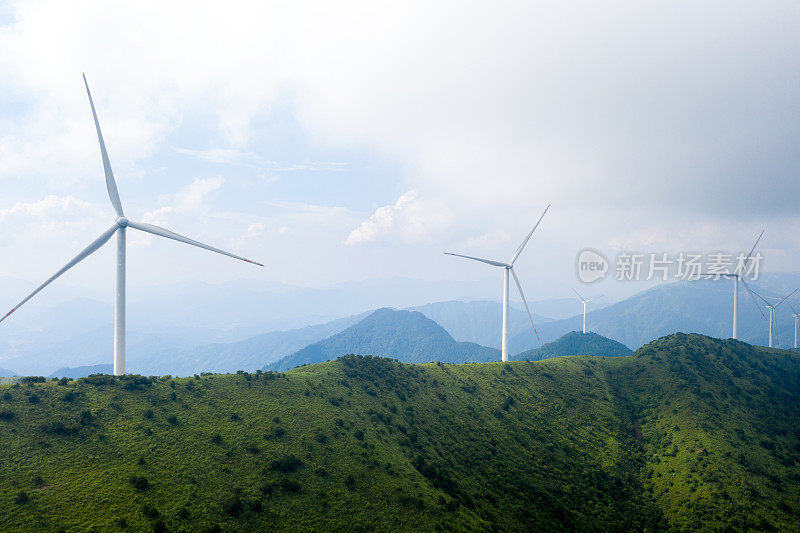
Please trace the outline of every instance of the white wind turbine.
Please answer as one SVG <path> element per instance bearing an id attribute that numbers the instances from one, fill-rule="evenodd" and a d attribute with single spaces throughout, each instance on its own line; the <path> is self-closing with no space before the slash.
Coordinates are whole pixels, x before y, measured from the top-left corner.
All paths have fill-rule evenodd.
<path id="1" fill-rule="evenodd" d="M 256 265 L 264 266 L 258 263 L 185 237 L 163 228 L 149 224 L 130 221 L 125 217 L 91 95 L 85 76 L 84 80 L 97 132 L 109 197 L 118 217 L 113 225 L 51 277 L 36 289 L 0 319 L 0 323 L 7 318 L 29 300 L 60 276 L 103 246 L 113 235 L 117 233 L 117 263 L 114 352 L 114 375 L 125 375 L 125 277 L 126 255 L 126 231 L 128 227 L 209 250 Z"/>
<path id="2" fill-rule="evenodd" d="M 738 340 L 738 286 L 740 281 L 744 283 L 744 277 L 746 273 L 747 267 L 751 259 L 757 245 L 763 235 L 764 230 L 762 230 L 752 248 L 750 252 L 742 263 L 738 267 L 735 272 L 731 273 L 709 274 L 704 274 L 700 277 L 725 277 L 733 279 L 733 315 L 732 338 Z"/>
<path id="3" fill-rule="evenodd" d="M 790 303 L 789 305 L 793 312 L 792 316 L 794 319 L 794 349 L 797 350 L 798 346 L 798 322 L 800 318 L 800 314 L 796 310 Z"/>
<path id="4" fill-rule="evenodd" d="M 573 289 L 573 290 L 583 305 L 583 320 L 582 333 L 585 334 L 587 333 L 586 324 L 586 320 L 587 304 L 595 300 L 603 297 L 602 295 L 594 298 L 588 299 L 584 299 L 577 291 Z"/>
<path id="5" fill-rule="evenodd" d="M 783 298 L 775 297 L 768 297 L 773 300 L 778 300 L 777 303 L 772 304 L 759 294 L 752 291 L 757 297 L 761 299 L 769 310 L 769 342 L 768 347 L 773 348 L 773 325 L 775 321 L 775 309 L 779 306 L 798 290 L 797 288 L 788 295 Z"/>
<path id="6" fill-rule="evenodd" d="M 518 258 L 528 241 L 549 209 L 550 205 L 548 205 L 533 228 L 518 247 L 509 263 L 499 261 L 491 260 L 453 253 L 445 252 L 445 254 L 469 259 L 481 262 L 504 269 L 503 301 L 502 318 L 501 355 L 502 361 L 508 361 L 508 325 L 509 303 L 509 274 L 513 277 L 530 319 L 533 328 L 538 340 L 538 333 L 536 330 L 531 313 L 521 287 L 521 285 L 513 269 L 513 265 Z"/>

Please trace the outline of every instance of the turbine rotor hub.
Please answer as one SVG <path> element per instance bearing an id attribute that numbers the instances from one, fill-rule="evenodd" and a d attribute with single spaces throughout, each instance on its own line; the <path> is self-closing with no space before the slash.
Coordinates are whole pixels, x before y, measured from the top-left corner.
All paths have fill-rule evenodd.
<path id="1" fill-rule="evenodd" d="M 116 218 L 116 222 L 119 227 L 123 228 L 127 227 L 128 223 L 128 219 L 123 216 Z"/>

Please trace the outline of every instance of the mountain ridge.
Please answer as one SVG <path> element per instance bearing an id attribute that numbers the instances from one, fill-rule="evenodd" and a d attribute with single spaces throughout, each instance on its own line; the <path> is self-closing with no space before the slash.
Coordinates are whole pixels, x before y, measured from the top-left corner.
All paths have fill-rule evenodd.
<path id="1" fill-rule="evenodd" d="M 794 529 L 800 506 L 800 361 L 799 355 L 700 335 L 676 334 L 651 342 L 628 357 L 567 356 L 539 361 L 456 365 L 437 363 L 410 365 L 383 358 L 350 356 L 281 373 L 243 373 L 180 379 L 100 376 L 60 382 L 30 380 L 0 389 L 0 466 L 5 474 L 0 479 L 0 529 L 52 530 L 80 528 L 88 514 L 96 528 L 270 530 L 324 529 L 483 530 L 619 530 L 634 531 Z"/>

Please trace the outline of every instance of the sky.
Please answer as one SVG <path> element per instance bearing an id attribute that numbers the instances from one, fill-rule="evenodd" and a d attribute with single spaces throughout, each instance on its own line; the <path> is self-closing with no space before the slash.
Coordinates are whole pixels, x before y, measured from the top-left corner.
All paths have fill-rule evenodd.
<path id="1" fill-rule="evenodd" d="M 443 250 L 507 261 L 548 204 L 552 206 L 515 266 L 530 299 L 564 296 L 579 285 L 575 264 L 580 251 L 589 247 L 611 258 L 622 252 L 747 251 L 761 229 L 767 228 L 760 246 L 766 271 L 796 271 L 800 253 L 797 204 L 800 191 L 800 4 L 793 2 L 252 2 L 94 2 L 0 1 L 0 276 L 39 284 L 113 223 L 115 216 L 106 193 L 99 150 L 81 74 L 89 81 L 127 218 L 155 224 L 266 264 L 262 269 L 166 240 L 129 233 L 129 284 L 133 286 L 196 280 L 214 283 L 248 279 L 315 287 L 393 277 L 432 281 L 498 279 L 488 266 L 442 255 Z M 59 284 L 112 289 L 114 245 L 108 245 L 65 276 Z M 623 291 L 618 287 L 586 288 L 589 293 Z"/>

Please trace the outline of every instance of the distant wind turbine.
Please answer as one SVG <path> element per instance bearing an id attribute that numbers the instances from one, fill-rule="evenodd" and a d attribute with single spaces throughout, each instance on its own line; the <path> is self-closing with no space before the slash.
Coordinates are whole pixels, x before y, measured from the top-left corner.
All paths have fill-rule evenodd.
<path id="1" fill-rule="evenodd" d="M 502 318 L 501 355 L 502 361 L 508 361 L 508 326 L 509 304 L 509 274 L 513 277 L 528 314 L 537 339 L 539 339 L 530 310 L 522 290 L 521 285 L 513 269 L 513 265 L 518 258 L 528 241 L 549 209 L 550 205 L 548 205 L 533 228 L 525 238 L 516 250 L 511 260 L 507 263 L 500 261 L 491 260 L 453 253 L 445 252 L 445 254 L 474 260 L 504 269 L 503 301 Z"/>
<path id="2" fill-rule="evenodd" d="M 734 273 L 704 274 L 700 277 L 707 277 L 714 276 L 725 277 L 733 279 L 733 314 L 732 339 L 738 339 L 738 287 L 740 279 L 744 283 L 744 274 L 757 245 L 763 235 L 765 230 L 762 230 L 758 237 L 749 254 L 747 255 L 745 260 Z"/>
<path id="3" fill-rule="evenodd" d="M 771 303 L 765 298 L 757 293 L 753 293 L 762 300 L 769 311 L 769 347 L 773 348 L 773 325 L 775 321 L 775 309 L 778 307 L 798 290 L 797 288 L 788 295 L 782 298 L 776 297 L 768 297 L 773 300 L 780 300 L 776 303 Z"/>
<path id="4" fill-rule="evenodd" d="M 792 316 L 794 319 L 794 349 L 797 350 L 798 346 L 798 322 L 800 318 L 800 315 L 790 303 L 789 305 L 793 312 Z"/>
<path id="5" fill-rule="evenodd" d="M 3 321 L 52 282 L 87 257 L 103 246 L 113 235 L 117 233 L 117 265 L 114 350 L 114 375 L 125 375 L 125 314 L 126 228 L 131 228 L 195 246 L 263 267 L 262 264 L 210 246 L 188 238 L 163 228 L 149 224 L 130 221 L 124 215 L 119 195 L 90 91 L 84 74 L 84 80 L 98 137 L 109 198 L 118 216 L 113 225 L 51 277 L 30 294 L 0 319 Z"/>
<path id="6" fill-rule="evenodd" d="M 602 295 L 591 299 L 584 299 L 577 291 L 573 289 L 573 290 L 583 304 L 583 320 L 582 333 L 587 334 L 586 321 L 587 304 L 595 300 L 603 297 Z"/>

